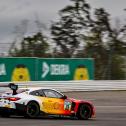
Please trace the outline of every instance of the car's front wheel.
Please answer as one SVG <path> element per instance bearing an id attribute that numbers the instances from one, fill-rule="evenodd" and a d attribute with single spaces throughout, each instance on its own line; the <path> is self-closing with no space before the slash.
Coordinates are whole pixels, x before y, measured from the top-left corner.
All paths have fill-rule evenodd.
<path id="1" fill-rule="evenodd" d="M 32 101 L 28 103 L 26 107 L 26 113 L 25 117 L 31 118 L 35 118 L 35 117 L 39 116 L 40 112 L 40 108 L 38 104 L 39 103 L 37 103 L 33 101 Z"/>
<path id="2" fill-rule="evenodd" d="M 78 110 L 77 116 L 79 120 L 80 119 L 86 120 L 89 119 L 91 116 L 91 111 L 92 113 L 91 108 L 88 104 L 81 104 Z"/>

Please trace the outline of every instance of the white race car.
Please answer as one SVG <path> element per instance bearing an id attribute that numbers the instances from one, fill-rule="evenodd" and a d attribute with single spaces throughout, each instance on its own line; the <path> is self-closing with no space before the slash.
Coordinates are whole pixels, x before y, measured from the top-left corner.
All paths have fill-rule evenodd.
<path id="1" fill-rule="evenodd" d="M 84 100 L 77 100 L 72 98 L 68 98 L 63 94 L 53 89 L 41 88 L 24 88 L 18 89 L 18 86 L 14 84 L 9 84 L 9 86 L 11 89 L 11 91 L 9 92 L 3 93 L 0 97 L 0 115 L 5 117 L 9 117 L 11 115 L 22 115 L 26 117 L 34 118 L 39 116 L 42 115 L 42 116 L 47 115 L 61 115 L 65 116 L 76 117 L 79 119 L 88 119 L 92 117 L 95 117 L 95 111 L 94 107 L 92 103 Z"/>

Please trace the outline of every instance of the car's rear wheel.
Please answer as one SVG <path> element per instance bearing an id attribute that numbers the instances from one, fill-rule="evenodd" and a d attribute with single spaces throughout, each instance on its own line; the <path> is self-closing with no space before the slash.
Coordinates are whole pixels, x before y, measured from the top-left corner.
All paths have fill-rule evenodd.
<path id="1" fill-rule="evenodd" d="M 35 118 L 35 117 L 39 116 L 40 112 L 40 108 L 38 104 L 39 103 L 34 102 L 34 101 L 30 102 L 29 102 L 26 107 L 26 113 L 25 117 L 31 118 Z"/>
<path id="2" fill-rule="evenodd" d="M 88 104 L 81 104 L 78 110 L 77 116 L 79 120 L 80 119 L 86 120 L 89 119 L 91 116 L 91 111 L 92 113 L 91 108 Z"/>

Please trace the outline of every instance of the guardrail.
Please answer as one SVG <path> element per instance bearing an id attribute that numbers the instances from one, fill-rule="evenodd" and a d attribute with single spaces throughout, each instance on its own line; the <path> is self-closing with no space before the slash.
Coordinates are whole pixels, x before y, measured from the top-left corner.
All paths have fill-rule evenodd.
<path id="1" fill-rule="evenodd" d="M 126 90 L 126 80 L 122 80 L 108 81 L 97 81 L 90 80 L 86 81 L 39 81 L 23 82 L 14 82 L 20 86 L 18 87 L 42 87 L 53 88 L 59 90 L 63 92 L 72 91 L 96 91 L 113 90 Z M 5 90 L 6 90 L 7 85 L 11 82 L 0 82 L 0 92 L 1 92 Z"/>

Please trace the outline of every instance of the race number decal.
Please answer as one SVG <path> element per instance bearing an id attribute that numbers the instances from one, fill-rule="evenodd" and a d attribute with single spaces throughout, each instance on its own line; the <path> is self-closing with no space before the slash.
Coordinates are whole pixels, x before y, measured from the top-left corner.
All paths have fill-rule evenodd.
<path id="1" fill-rule="evenodd" d="M 64 104 L 64 110 L 71 110 L 71 102 L 69 101 L 65 101 Z"/>

